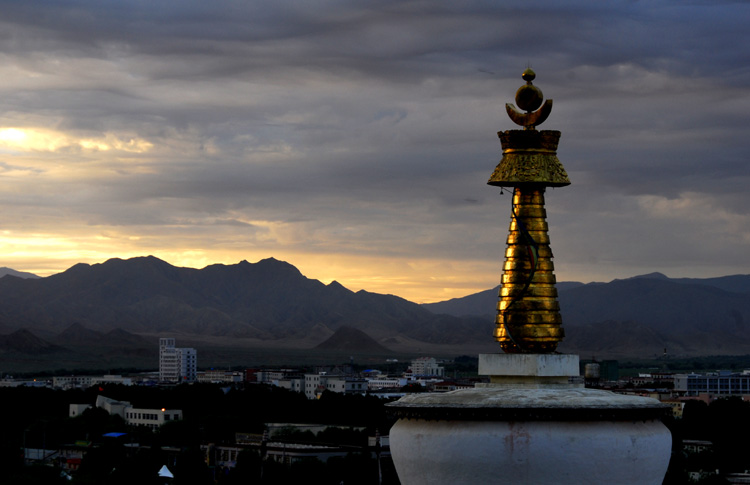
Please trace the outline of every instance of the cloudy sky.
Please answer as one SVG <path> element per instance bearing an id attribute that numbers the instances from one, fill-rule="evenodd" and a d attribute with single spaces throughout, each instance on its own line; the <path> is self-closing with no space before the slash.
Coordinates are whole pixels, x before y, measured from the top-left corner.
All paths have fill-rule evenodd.
<path id="1" fill-rule="evenodd" d="M 555 105 L 543 128 L 563 131 L 558 154 L 573 183 L 547 192 L 548 218 L 558 281 L 603 281 L 656 271 L 675 277 L 706 277 L 750 272 L 750 34 L 750 3 L 701 1 L 281 1 L 0 1 L 0 23 L 0 265 L 47 276 L 78 264 L 153 254 L 177 266 L 196 267 L 272 257 L 294 264 L 308 277 L 428 303 L 465 295 L 499 285 L 512 198 L 485 183 L 503 154 L 495 132 L 516 128 L 504 113 L 528 64 L 538 73 L 535 83 Z"/>

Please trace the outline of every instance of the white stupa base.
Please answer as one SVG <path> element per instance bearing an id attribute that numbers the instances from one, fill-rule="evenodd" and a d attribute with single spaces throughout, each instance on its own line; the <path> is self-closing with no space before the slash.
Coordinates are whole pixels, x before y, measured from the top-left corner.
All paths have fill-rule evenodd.
<path id="1" fill-rule="evenodd" d="M 468 484 L 493 484 L 658 485 L 662 483 L 669 462 L 671 439 L 669 432 L 660 421 L 615 422 L 605 421 L 575 422 L 432 421 L 417 419 L 402 419 L 390 430 L 390 448 L 402 485 Z"/>
<path id="2" fill-rule="evenodd" d="M 579 356 L 572 354 L 478 354 L 478 375 L 494 376 L 539 377 L 567 377 L 579 375 Z"/>
<path id="3" fill-rule="evenodd" d="M 578 356 L 498 354 L 499 356 L 480 356 L 480 371 L 503 373 L 491 376 L 490 384 L 446 393 L 410 394 L 387 406 L 399 419 L 390 431 L 390 449 L 402 485 L 481 484 L 571 484 L 646 485 L 662 483 L 671 455 L 671 434 L 661 421 L 667 406 L 651 398 L 623 395 L 568 383 L 568 376 L 578 375 Z"/>
<path id="4" fill-rule="evenodd" d="M 490 377 L 490 385 L 499 385 L 509 387 L 539 388 L 555 386 L 576 387 L 582 387 L 582 385 L 568 383 L 570 377 L 579 375 L 579 356 L 570 354 L 478 354 L 478 374 Z"/>

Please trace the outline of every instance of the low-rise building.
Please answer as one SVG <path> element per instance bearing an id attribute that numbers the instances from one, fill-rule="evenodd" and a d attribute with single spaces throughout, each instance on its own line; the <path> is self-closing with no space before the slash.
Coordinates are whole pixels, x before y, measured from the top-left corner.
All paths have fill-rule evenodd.
<path id="1" fill-rule="evenodd" d="M 674 390 L 677 392 L 683 392 L 687 396 L 697 396 L 702 393 L 706 393 L 724 396 L 750 394 L 750 372 L 746 371 L 739 373 L 733 373 L 729 371 L 720 371 L 720 372 L 705 374 L 676 374 L 674 377 Z"/>
<path id="2" fill-rule="evenodd" d="M 86 388 L 104 384 L 117 384 L 129 386 L 133 384 L 132 378 L 116 375 L 92 376 L 79 376 L 73 375 L 71 376 L 54 376 L 52 384 L 54 388 L 63 389 Z"/>
<path id="3" fill-rule="evenodd" d="M 400 389 L 408 384 L 408 380 L 403 377 L 398 378 L 377 376 L 377 377 L 367 379 L 368 385 L 368 390 L 389 389 Z"/>
<path id="4" fill-rule="evenodd" d="M 233 446 L 211 445 L 201 445 L 201 450 L 206 454 L 206 462 L 211 466 L 230 469 L 236 466 L 237 458 L 242 451 L 246 449 L 261 451 L 266 455 L 265 459 L 289 466 L 294 463 L 316 459 L 324 462 L 333 457 L 344 457 L 352 452 L 357 450 L 350 447 L 269 441 L 262 445 L 260 439 L 254 443 L 245 443 Z"/>
<path id="5" fill-rule="evenodd" d="M 99 395 L 96 400 L 94 406 L 105 410 L 111 415 L 120 415 L 129 425 L 144 426 L 155 430 L 156 429 L 167 422 L 172 421 L 182 420 L 183 415 L 181 410 L 161 408 L 162 409 L 134 408 L 129 401 L 120 401 Z M 74 417 L 79 416 L 93 406 L 86 404 L 69 404 L 69 416 Z"/>
<path id="6" fill-rule="evenodd" d="M 681 419 L 683 415 L 684 405 L 685 407 L 685 401 L 678 400 L 672 399 L 664 399 L 659 401 L 663 402 L 661 403 L 667 404 L 671 406 L 671 413 L 674 418 Z"/>
<path id="7" fill-rule="evenodd" d="M 431 385 L 431 392 L 448 392 L 460 389 L 471 389 L 475 387 L 473 384 L 464 382 L 448 381 L 441 381 Z"/>
<path id="8" fill-rule="evenodd" d="M 308 399 L 314 399 L 319 398 L 322 393 L 326 391 L 348 394 L 366 394 L 368 387 L 366 379 L 336 375 L 338 376 L 332 376 L 324 374 L 304 374 L 304 386 L 303 390 Z"/>
<path id="9" fill-rule="evenodd" d="M 82 415 L 86 410 L 91 408 L 92 406 L 88 404 L 69 404 L 69 417 L 76 417 Z"/>
<path id="10" fill-rule="evenodd" d="M 695 440 L 684 439 L 682 442 L 682 448 L 684 452 L 689 453 L 699 453 L 713 450 L 713 444 L 711 441 L 699 440 Z"/>
<path id="11" fill-rule="evenodd" d="M 124 417 L 127 423 L 131 425 L 142 426 L 148 427 L 152 429 L 157 429 L 162 425 L 170 421 L 175 421 L 182 420 L 182 410 L 169 410 L 164 408 L 160 409 L 146 409 L 129 407 L 124 410 Z"/>
<path id="12" fill-rule="evenodd" d="M 235 384 L 243 382 L 244 378 L 244 373 L 231 371 L 218 370 L 210 369 L 212 370 L 201 371 L 197 372 L 197 382 L 202 383 L 231 384 Z"/>
<path id="13" fill-rule="evenodd" d="M 302 378 L 303 374 L 299 369 L 264 369 L 262 370 L 258 370 L 254 372 L 255 378 L 255 382 L 271 384 L 276 385 L 275 382 L 283 379 Z"/>
<path id="14" fill-rule="evenodd" d="M 0 380 L 0 387 L 48 387 L 49 381 L 44 380 L 30 379 L 15 379 L 11 377 L 7 377 Z"/>
<path id="15" fill-rule="evenodd" d="M 303 378 L 286 378 L 284 379 L 280 379 L 276 381 L 276 386 L 296 392 L 304 392 L 304 382 L 305 382 Z"/>

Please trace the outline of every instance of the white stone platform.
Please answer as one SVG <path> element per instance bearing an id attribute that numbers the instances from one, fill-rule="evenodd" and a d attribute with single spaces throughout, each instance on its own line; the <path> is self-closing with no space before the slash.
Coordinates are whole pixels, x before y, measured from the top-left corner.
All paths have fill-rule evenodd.
<path id="1" fill-rule="evenodd" d="M 527 388 L 531 387 L 564 386 L 569 387 L 569 378 L 580 374 L 579 367 L 579 359 L 578 355 L 562 354 L 480 354 L 478 370 L 479 375 L 490 377 L 490 385 L 500 385 Z M 573 387 L 580 387 L 578 384 Z"/>
<path id="2" fill-rule="evenodd" d="M 579 376 L 579 358 L 575 355 L 553 354 L 481 354 L 479 358 L 479 374 L 490 376 L 490 383 L 452 392 L 412 394 L 388 405 L 389 411 L 400 419 L 390 431 L 391 452 L 401 483 L 405 485 L 508 484 L 592 485 L 605 483 L 609 485 L 660 485 L 666 472 L 671 450 L 671 434 L 660 420 L 669 407 L 654 399 L 619 394 L 569 383 L 570 377 Z"/>

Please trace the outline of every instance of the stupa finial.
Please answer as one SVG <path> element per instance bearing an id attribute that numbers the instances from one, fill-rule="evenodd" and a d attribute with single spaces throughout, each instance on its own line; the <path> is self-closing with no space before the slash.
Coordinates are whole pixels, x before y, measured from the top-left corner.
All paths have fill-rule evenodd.
<path id="1" fill-rule="evenodd" d="M 556 153 L 560 131 L 536 130 L 534 126 L 543 122 L 551 112 L 552 100 L 544 102 L 541 90 L 532 84 L 535 74 L 529 67 L 522 73 L 526 84 L 516 91 L 515 101 L 525 114 L 511 104 L 506 105 L 509 116 L 515 123 L 524 126 L 525 130 L 510 130 L 498 133 L 503 149 L 503 157 L 488 181 L 490 185 L 514 188 L 511 216 L 502 283 L 497 310 L 495 336 L 506 353 L 553 353 L 564 336 L 555 283 L 554 268 L 549 240 L 544 197 L 545 187 L 562 187 L 571 183 Z"/>
<path id="2" fill-rule="evenodd" d="M 527 83 L 518 89 L 515 96 L 515 100 L 519 108 L 525 111 L 525 113 L 520 110 L 510 103 L 506 103 L 506 111 L 513 122 L 523 127 L 527 130 L 534 130 L 535 126 L 539 125 L 545 121 L 551 112 L 553 100 L 548 98 L 542 105 L 543 98 L 543 94 L 541 90 L 532 83 L 536 76 L 535 72 L 529 67 L 522 73 L 522 77 Z"/>

